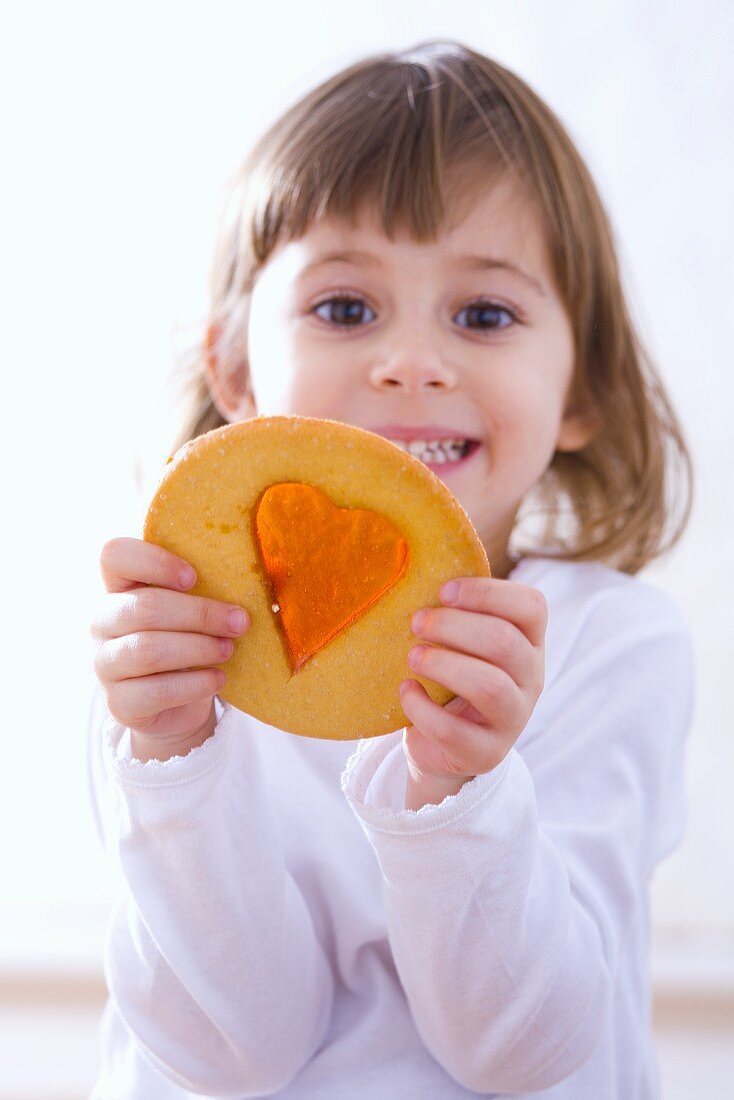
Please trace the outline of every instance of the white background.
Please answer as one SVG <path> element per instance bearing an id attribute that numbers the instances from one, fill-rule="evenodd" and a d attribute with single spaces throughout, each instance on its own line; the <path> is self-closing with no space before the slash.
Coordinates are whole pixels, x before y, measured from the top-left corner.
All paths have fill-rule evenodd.
<path id="1" fill-rule="evenodd" d="M 138 535 L 148 495 L 176 428 L 163 385 L 175 356 L 204 318 L 209 262 L 223 185 L 253 140 L 299 93 L 362 55 L 445 35 L 491 55 L 526 79 L 560 115 L 594 173 L 616 231 L 632 312 L 660 367 L 687 431 L 697 464 L 697 506 L 688 534 L 673 555 L 644 575 L 674 594 L 691 624 L 697 649 L 698 703 L 689 755 L 690 818 L 687 839 L 659 871 L 653 891 L 657 965 L 734 989 L 734 878 L 732 874 L 734 742 L 730 700 L 732 645 L 731 567 L 734 545 L 731 475 L 734 321 L 732 222 L 734 107 L 734 7 L 724 2 L 480 2 L 409 0 L 353 5 L 323 1 L 309 4 L 163 3 L 28 5 L 0 33 L 4 108 L 1 228 L 3 331 L 3 720 L 0 765 L 0 978 L 3 968 L 98 968 L 112 882 L 99 848 L 87 799 L 84 746 L 91 657 L 88 627 L 102 594 L 96 562 L 103 541 L 116 534 Z"/>

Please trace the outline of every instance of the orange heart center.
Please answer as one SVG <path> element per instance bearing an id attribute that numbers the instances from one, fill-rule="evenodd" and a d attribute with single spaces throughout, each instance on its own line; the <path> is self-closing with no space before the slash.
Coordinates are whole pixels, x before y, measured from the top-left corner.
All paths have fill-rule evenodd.
<path id="1" fill-rule="evenodd" d="M 389 520 L 371 510 L 339 508 L 324 493 L 312 486 L 298 483 L 281 483 L 270 486 L 261 496 L 256 512 L 256 535 L 263 562 L 273 588 L 292 669 L 297 672 L 309 658 L 361 615 L 396 583 L 405 570 L 408 556 L 407 541 Z"/>

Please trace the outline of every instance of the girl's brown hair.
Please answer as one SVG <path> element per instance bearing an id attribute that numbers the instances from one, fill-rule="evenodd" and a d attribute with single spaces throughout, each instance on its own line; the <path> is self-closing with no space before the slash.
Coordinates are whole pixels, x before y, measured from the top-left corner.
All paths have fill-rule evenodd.
<path id="1" fill-rule="evenodd" d="M 572 323 L 575 350 L 574 403 L 600 411 L 603 420 L 595 438 L 579 452 L 556 453 L 544 477 L 524 502 L 512 542 L 518 554 L 542 552 L 570 560 L 601 560 L 632 575 L 678 542 L 688 520 L 692 502 L 692 465 L 682 430 L 656 370 L 635 331 L 626 306 L 611 227 L 592 178 L 561 122 L 524 81 L 492 60 L 456 42 L 430 41 L 408 50 L 369 57 L 332 76 L 291 107 L 259 140 L 232 181 L 213 265 L 208 335 L 191 352 L 185 384 L 191 410 L 175 446 L 225 423 L 212 402 L 206 380 L 206 357 L 214 355 L 221 367 L 246 377 L 246 336 L 250 294 L 258 273 L 278 243 L 299 237 L 313 221 L 327 214 L 350 219 L 364 200 L 376 205 L 390 240 L 397 225 L 406 226 L 417 241 L 434 240 L 445 215 L 448 173 L 469 167 L 483 186 L 508 173 L 533 201 L 541 216 L 557 288 Z M 536 533 L 522 544 L 522 521 Z"/>

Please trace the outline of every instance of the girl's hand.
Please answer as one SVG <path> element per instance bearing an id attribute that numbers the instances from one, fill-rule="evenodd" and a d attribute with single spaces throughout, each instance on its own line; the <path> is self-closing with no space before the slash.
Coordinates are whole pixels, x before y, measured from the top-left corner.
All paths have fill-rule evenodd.
<path id="1" fill-rule="evenodd" d="M 544 685 L 544 642 L 548 610 L 543 595 L 532 587 L 500 579 L 476 577 L 449 582 L 440 593 L 446 607 L 430 608 L 415 613 L 410 628 L 420 639 L 438 644 L 413 647 L 407 659 L 412 670 L 454 692 L 456 697 L 443 707 L 433 702 L 418 681 L 406 680 L 400 684 L 401 705 L 413 724 L 405 729 L 403 743 L 409 774 L 406 808 L 417 809 L 427 803 L 439 804 L 446 795 L 457 793 L 466 781 L 497 766 L 509 752 L 529 720 Z"/>
<path id="2" fill-rule="evenodd" d="M 185 561 L 160 547 L 138 539 L 117 538 L 105 543 L 100 556 L 100 567 L 108 598 L 90 627 L 97 648 L 93 667 L 105 694 L 108 710 L 118 722 L 131 729 L 133 755 L 138 759 L 167 759 L 203 743 L 213 732 L 215 724 L 214 696 L 226 682 L 226 673 L 212 666 L 225 662 L 234 649 L 233 638 L 243 634 L 250 622 L 242 608 L 185 593 L 196 581 L 195 572 Z"/>

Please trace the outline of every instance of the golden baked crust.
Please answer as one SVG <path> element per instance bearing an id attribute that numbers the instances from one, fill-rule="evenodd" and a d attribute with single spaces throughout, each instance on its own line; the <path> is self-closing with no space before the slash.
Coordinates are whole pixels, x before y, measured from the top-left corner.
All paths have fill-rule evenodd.
<path id="1" fill-rule="evenodd" d="M 379 435 L 335 421 L 291 416 L 260 417 L 216 429 L 185 444 L 165 467 L 144 522 L 143 538 L 181 556 L 195 567 L 198 580 L 191 593 L 244 606 L 252 623 L 223 666 L 228 678 L 220 697 L 271 726 L 300 735 L 344 740 L 388 734 L 408 722 L 400 706 L 398 684 L 407 677 L 420 680 L 433 700 L 442 705 L 453 696 L 446 688 L 415 675 L 406 663 L 407 652 L 417 640 L 410 630 L 410 619 L 418 608 L 440 605 L 440 586 L 452 577 L 490 574 L 486 553 L 466 513 L 443 482 L 421 462 Z M 408 566 L 390 589 L 293 673 L 271 585 L 257 542 L 255 516 L 259 500 L 269 486 L 290 482 L 315 486 L 340 508 L 367 509 L 383 515 L 408 541 Z"/>

